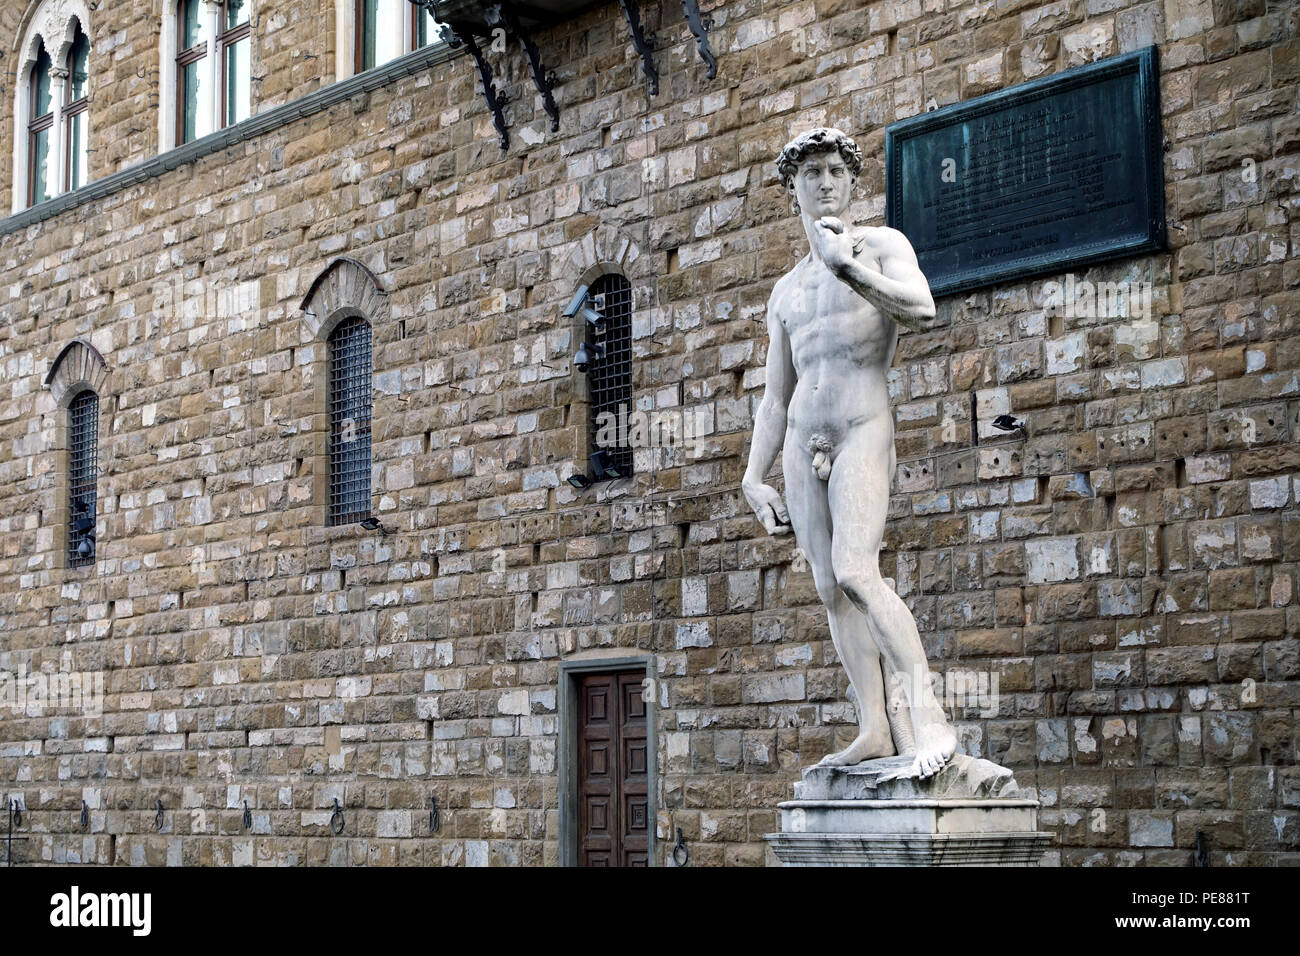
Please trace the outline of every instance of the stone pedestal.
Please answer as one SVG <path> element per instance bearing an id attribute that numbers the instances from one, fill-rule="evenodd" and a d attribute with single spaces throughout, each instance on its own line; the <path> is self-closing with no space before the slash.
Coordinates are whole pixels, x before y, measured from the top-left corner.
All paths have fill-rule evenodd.
<path id="1" fill-rule="evenodd" d="M 1037 866 L 1053 835 L 1037 831 L 1038 802 L 1031 793 L 1018 789 L 1011 771 L 986 760 L 956 755 L 940 773 L 925 782 L 911 776 L 912 756 L 888 757 L 849 767 L 813 767 L 803 773 L 803 781 L 795 784 L 795 800 L 780 804 L 781 830 L 766 837 L 784 866 Z"/>

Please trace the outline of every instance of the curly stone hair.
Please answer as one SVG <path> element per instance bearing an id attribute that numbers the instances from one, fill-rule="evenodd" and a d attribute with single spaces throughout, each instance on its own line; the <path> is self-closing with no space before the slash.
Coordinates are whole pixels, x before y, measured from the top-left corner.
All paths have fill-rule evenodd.
<path id="1" fill-rule="evenodd" d="M 794 212 L 799 213 L 798 203 L 793 198 L 793 179 L 800 165 L 809 155 L 838 151 L 855 179 L 859 176 L 863 165 L 862 153 L 855 141 L 842 131 L 834 128 L 816 128 L 802 133 L 785 146 L 776 160 L 777 171 L 784 186 L 791 192 Z"/>

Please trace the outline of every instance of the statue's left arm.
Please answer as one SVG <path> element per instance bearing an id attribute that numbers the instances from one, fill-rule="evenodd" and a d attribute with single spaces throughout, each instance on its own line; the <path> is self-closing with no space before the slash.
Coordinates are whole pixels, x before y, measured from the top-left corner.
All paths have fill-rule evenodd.
<path id="1" fill-rule="evenodd" d="M 852 239 L 843 223 L 827 216 L 817 222 L 822 247 L 818 251 L 832 272 L 865 299 L 906 327 L 919 332 L 927 331 L 937 312 L 929 288 L 910 243 L 900 231 L 887 228 L 879 229 L 873 237 L 874 251 L 880 262 L 879 272 L 854 257 Z"/>

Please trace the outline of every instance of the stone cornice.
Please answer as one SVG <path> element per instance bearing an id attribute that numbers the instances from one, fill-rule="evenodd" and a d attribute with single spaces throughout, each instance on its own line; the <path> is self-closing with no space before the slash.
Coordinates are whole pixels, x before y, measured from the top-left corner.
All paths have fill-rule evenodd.
<path id="1" fill-rule="evenodd" d="M 283 126 L 327 109 L 360 93 L 368 92 L 460 55 L 463 51 L 440 44 L 417 50 L 376 68 L 332 84 L 282 105 L 255 115 L 244 121 L 183 145 L 0 220 L 0 237 L 20 230 L 92 201 L 110 196 L 122 189 L 148 180 L 222 150 L 273 131 Z"/>

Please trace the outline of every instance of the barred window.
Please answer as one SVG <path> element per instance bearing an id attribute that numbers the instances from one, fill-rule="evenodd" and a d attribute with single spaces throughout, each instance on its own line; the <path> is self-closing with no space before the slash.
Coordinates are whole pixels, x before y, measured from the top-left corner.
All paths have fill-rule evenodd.
<path id="1" fill-rule="evenodd" d="M 98 421 L 99 401 L 95 391 L 85 390 L 78 394 L 69 405 L 69 482 L 68 563 L 70 567 L 79 567 L 95 563 L 95 549 Z"/>
<path id="2" fill-rule="evenodd" d="M 599 277 L 591 286 L 588 294 L 603 317 L 598 342 L 605 347 L 603 356 L 592 360 L 588 373 L 592 399 L 591 417 L 593 434 L 592 446 L 607 451 L 609 461 L 623 478 L 632 474 L 632 449 L 627 446 L 627 435 L 631 425 L 622 425 L 617 429 L 618 439 L 614 444 L 601 445 L 596 439 L 602 421 L 609 421 L 610 414 L 619 422 L 629 421 L 632 414 L 631 354 L 632 289 L 629 281 L 620 274 L 607 274 Z"/>
<path id="3" fill-rule="evenodd" d="M 329 336 L 329 464 L 330 484 L 328 520 L 329 525 L 349 524 L 369 517 L 371 512 L 372 331 L 368 322 L 357 316 L 341 322 Z"/>

